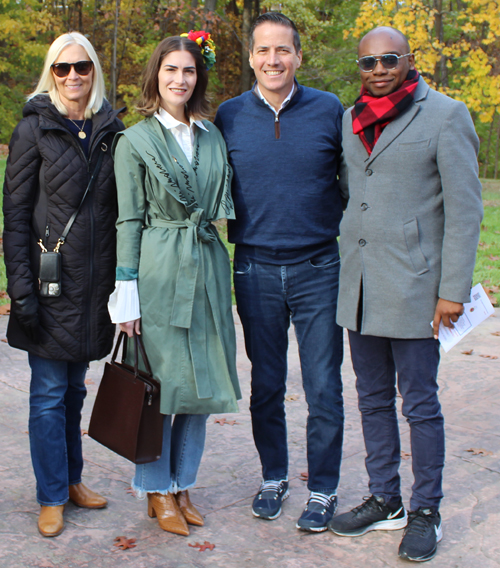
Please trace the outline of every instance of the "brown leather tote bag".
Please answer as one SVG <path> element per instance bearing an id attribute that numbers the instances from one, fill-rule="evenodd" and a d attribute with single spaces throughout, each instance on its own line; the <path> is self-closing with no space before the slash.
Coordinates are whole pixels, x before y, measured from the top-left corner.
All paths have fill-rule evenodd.
<path id="1" fill-rule="evenodd" d="M 125 332 L 120 332 L 112 357 L 111 363 L 106 363 L 104 371 L 92 412 L 89 428 L 89 436 L 116 453 L 136 464 L 148 463 L 158 460 L 161 456 L 163 433 L 163 416 L 160 412 L 160 383 L 153 377 L 150 365 L 140 336 L 134 333 L 134 366 L 125 363 L 128 343 Z M 140 370 L 138 364 L 138 356 L 139 350 L 147 371 Z M 118 351 L 124 339 L 121 363 L 116 362 Z"/>

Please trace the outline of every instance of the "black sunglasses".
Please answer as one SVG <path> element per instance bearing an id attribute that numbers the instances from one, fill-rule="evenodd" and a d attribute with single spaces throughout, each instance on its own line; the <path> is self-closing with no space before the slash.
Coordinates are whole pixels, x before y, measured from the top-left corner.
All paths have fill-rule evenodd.
<path id="1" fill-rule="evenodd" d="M 376 66 L 378 61 L 380 61 L 384 68 L 388 70 L 394 69 L 398 66 L 400 57 L 401 58 L 407 57 L 412 55 L 412 52 L 404 55 L 390 54 L 386 54 L 379 56 L 367 56 L 363 57 L 356 61 L 360 69 L 365 72 L 370 72 L 374 70 Z"/>
<path id="2" fill-rule="evenodd" d="M 93 67 L 93 61 L 80 61 L 75 63 L 56 63 L 51 65 L 52 70 L 57 77 L 62 78 L 67 77 L 71 71 L 71 67 L 73 67 L 78 75 L 84 76 L 88 75 L 91 71 Z"/>

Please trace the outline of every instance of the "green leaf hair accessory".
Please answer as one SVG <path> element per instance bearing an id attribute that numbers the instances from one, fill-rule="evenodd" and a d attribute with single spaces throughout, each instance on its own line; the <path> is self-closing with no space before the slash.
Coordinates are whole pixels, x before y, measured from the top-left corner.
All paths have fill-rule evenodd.
<path id="1" fill-rule="evenodd" d="M 186 37 L 191 40 L 197 43 L 200 47 L 204 62 L 208 71 L 216 62 L 216 57 L 215 55 L 216 47 L 214 42 L 211 38 L 211 34 L 202 30 L 200 31 L 194 31 L 192 30 L 188 33 L 180 34 L 180 37 Z"/>

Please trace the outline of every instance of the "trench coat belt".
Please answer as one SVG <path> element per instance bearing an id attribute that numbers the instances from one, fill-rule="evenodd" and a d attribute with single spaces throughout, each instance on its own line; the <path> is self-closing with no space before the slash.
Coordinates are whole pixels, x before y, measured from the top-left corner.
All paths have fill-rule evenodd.
<path id="1" fill-rule="evenodd" d="M 189 340 L 198 398 L 211 398 L 213 395 L 207 366 L 206 339 L 206 320 L 207 314 L 205 309 L 197 309 L 195 317 L 196 325 L 191 328 L 195 298 L 203 298 L 205 293 L 205 279 L 204 256 L 201 250 L 201 243 L 206 244 L 217 241 L 216 233 L 217 229 L 203 218 L 204 211 L 198 208 L 185 220 L 150 219 L 148 226 L 157 227 L 163 227 L 176 230 L 187 230 L 177 276 L 170 325 L 189 330 Z"/>
<path id="2" fill-rule="evenodd" d="M 149 225 L 155 227 L 163 227 L 180 230 L 187 230 L 177 276 L 173 306 L 170 325 L 189 329 L 191 325 L 193 307 L 196 288 L 205 289 L 205 279 L 203 257 L 200 250 L 200 242 L 207 244 L 215 241 L 216 237 L 213 231 L 216 231 L 215 227 L 203 218 L 204 210 L 196 209 L 188 219 L 181 220 L 151 219 Z"/>

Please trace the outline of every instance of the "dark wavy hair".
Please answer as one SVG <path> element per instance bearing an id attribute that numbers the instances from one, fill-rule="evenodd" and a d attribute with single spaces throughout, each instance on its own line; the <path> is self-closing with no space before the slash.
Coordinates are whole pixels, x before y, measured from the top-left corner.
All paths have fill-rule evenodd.
<path id="1" fill-rule="evenodd" d="M 300 35 L 294 22 L 282 13 L 270 11 L 262 14 L 256 18 L 251 27 L 249 37 L 249 49 L 252 53 L 254 45 L 254 32 L 257 27 L 265 23 L 271 23 L 284 26 L 290 28 L 293 33 L 293 41 L 295 50 L 297 54 L 301 51 L 301 46 Z"/>
<path id="2" fill-rule="evenodd" d="M 161 41 L 151 56 L 144 71 L 142 81 L 142 93 L 139 103 L 136 108 L 139 113 L 148 117 L 153 115 L 159 110 L 161 101 L 158 83 L 158 75 L 163 59 L 170 53 L 176 51 L 188 51 L 194 58 L 196 67 L 197 81 L 192 95 L 186 105 L 187 116 L 198 119 L 207 118 L 210 113 L 210 105 L 206 93 L 208 82 L 208 72 L 205 66 L 199 45 L 195 42 L 184 37 L 172 36 Z"/>

